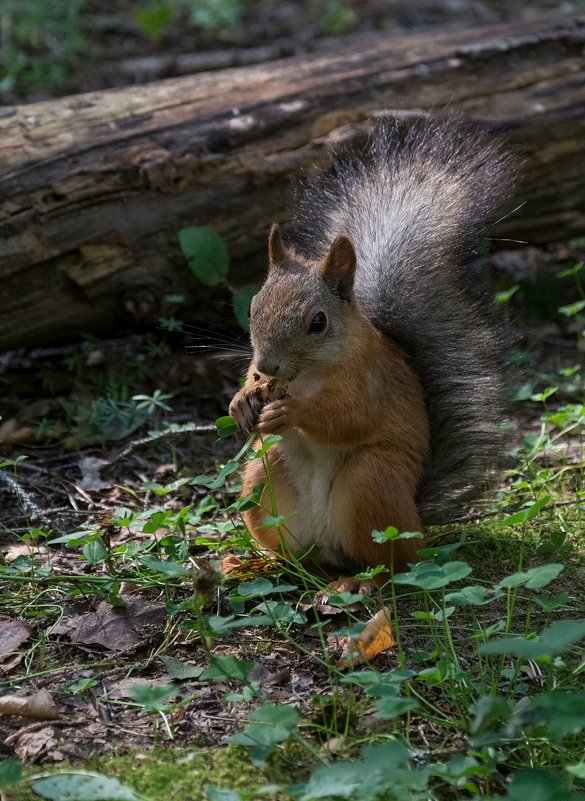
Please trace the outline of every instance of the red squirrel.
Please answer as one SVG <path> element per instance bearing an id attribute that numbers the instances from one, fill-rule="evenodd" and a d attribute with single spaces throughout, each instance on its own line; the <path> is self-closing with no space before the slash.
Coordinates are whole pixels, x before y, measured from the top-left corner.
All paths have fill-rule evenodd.
<path id="1" fill-rule="evenodd" d="M 311 551 L 311 557 L 333 567 L 391 565 L 398 573 L 414 562 L 422 540 L 411 538 L 377 544 L 371 536 L 373 530 L 421 531 L 425 523 L 443 520 L 476 495 L 497 450 L 498 401 L 501 381 L 497 358 L 498 334 L 486 319 L 466 265 L 486 221 L 509 189 L 513 162 L 486 134 L 455 119 L 440 122 L 420 121 L 410 125 L 382 121 L 374 129 L 363 152 L 339 155 L 328 172 L 305 182 L 300 189 L 295 229 L 286 246 L 276 223 L 269 234 L 269 275 L 250 306 L 250 329 L 253 357 L 244 387 L 233 397 L 229 410 L 242 430 L 283 436 L 266 452 L 277 512 L 286 519 L 279 529 L 264 526 L 266 511 L 260 505 L 244 513 L 251 535 L 270 550 Z M 244 468 L 243 490 L 246 495 L 266 480 L 262 460 L 251 460 Z M 270 380 L 277 388 L 268 402 L 260 400 L 259 385 Z"/>

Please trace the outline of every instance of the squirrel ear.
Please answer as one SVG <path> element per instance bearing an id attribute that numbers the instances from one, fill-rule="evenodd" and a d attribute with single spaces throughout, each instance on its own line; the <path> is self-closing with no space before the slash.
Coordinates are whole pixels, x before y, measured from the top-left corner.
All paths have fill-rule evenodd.
<path id="1" fill-rule="evenodd" d="M 349 236 L 344 233 L 336 237 L 320 267 L 320 275 L 329 286 L 333 292 L 345 300 L 351 300 L 357 260 L 353 243 Z"/>
<path id="2" fill-rule="evenodd" d="M 287 259 L 286 251 L 281 236 L 278 223 L 274 223 L 271 228 L 269 236 L 268 246 L 269 264 L 270 268 L 276 267 L 282 264 Z"/>

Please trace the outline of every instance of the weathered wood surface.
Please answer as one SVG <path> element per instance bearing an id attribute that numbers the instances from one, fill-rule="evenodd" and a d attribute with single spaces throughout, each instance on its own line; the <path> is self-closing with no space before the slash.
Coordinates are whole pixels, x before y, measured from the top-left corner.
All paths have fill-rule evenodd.
<path id="1" fill-rule="evenodd" d="M 439 110 L 449 106 L 506 131 L 511 146 L 526 153 L 526 179 L 518 194 L 525 204 L 495 229 L 496 236 L 540 242 L 582 234 L 585 230 L 585 15 L 568 18 L 397 39 L 383 37 L 340 40 L 340 52 L 285 59 L 266 64 L 194 75 L 137 87 L 99 92 L 0 110 L 0 349 L 75 336 L 82 332 L 112 332 L 134 319 L 150 319 L 164 311 L 164 295 L 183 291 L 200 319 L 210 313 L 199 308 L 211 300 L 189 271 L 177 245 L 177 231 L 188 224 L 212 225 L 224 237 L 232 258 L 231 279 L 234 284 L 247 282 L 262 267 L 267 225 L 284 214 L 288 179 L 321 159 L 339 136 L 358 136 L 360 122 L 373 110 Z"/>

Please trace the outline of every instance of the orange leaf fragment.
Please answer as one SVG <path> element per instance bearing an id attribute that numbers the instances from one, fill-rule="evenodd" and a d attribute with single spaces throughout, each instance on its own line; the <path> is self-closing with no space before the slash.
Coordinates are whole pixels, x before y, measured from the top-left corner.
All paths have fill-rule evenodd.
<path id="1" fill-rule="evenodd" d="M 357 638 L 343 637 L 340 641 L 342 645 L 342 655 L 337 665 L 342 668 L 350 668 L 369 661 L 382 652 L 392 647 L 395 643 L 392 633 L 391 624 L 391 611 L 389 607 L 384 607 L 377 612 Z"/>

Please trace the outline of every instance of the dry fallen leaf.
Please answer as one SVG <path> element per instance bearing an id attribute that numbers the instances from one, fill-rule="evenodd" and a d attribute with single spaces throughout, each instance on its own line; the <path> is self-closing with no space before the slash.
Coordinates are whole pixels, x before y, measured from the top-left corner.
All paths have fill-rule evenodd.
<path id="1" fill-rule="evenodd" d="M 43 544 L 33 544 L 29 542 L 27 543 L 12 543 L 2 548 L 4 555 L 4 559 L 7 564 L 13 562 L 20 556 L 35 557 L 46 556 L 48 552 L 47 546 Z"/>
<path id="2" fill-rule="evenodd" d="M 27 696 L 5 695 L 0 697 L 0 715 L 17 715 L 38 720 L 55 720 L 59 718 L 59 714 L 58 709 L 52 697 L 47 690 L 42 689 L 35 694 Z"/>
<path id="3" fill-rule="evenodd" d="M 382 607 L 368 623 L 359 636 L 355 638 L 344 637 L 339 639 L 339 643 L 342 647 L 342 655 L 338 662 L 339 668 L 350 668 L 371 660 L 380 653 L 392 647 L 395 643 L 392 633 L 390 621 L 391 617 L 390 607 Z"/>
<path id="4" fill-rule="evenodd" d="M 0 444 L 11 444 L 18 445 L 35 443 L 36 439 L 34 429 L 30 426 L 21 423 L 15 418 L 9 418 L 0 425 Z"/>
<path id="5" fill-rule="evenodd" d="M 128 604 L 127 608 L 116 608 L 105 602 L 101 602 L 95 612 L 63 619 L 61 623 L 53 629 L 53 634 L 68 635 L 72 642 L 101 645 L 112 651 L 123 651 L 146 644 L 162 632 L 167 618 L 164 606 L 145 602 L 139 597 L 125 598 Z"/>
<path id="6" fill-rule="evenodd" d="M 54 726 L 47 726 L 41 729 L 25 730 L 17 739 L 14 748 L 15 756 L 24 762 L 31 762 L 40 761 L 49 757 L 54 762 L 59 761 L 63 758 L 57 748 L 58 742 Z"/>
<path id="7" fill-rule="evenodd" d="M 22 644 L 28 640 L 31 635 L 30 627 L 22 621 L 2 621 L 0 624 L 0 660 L 9 654 L 13 654 Z"/>

